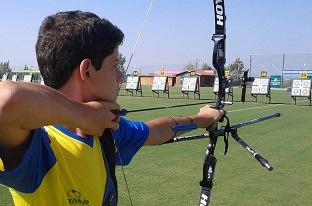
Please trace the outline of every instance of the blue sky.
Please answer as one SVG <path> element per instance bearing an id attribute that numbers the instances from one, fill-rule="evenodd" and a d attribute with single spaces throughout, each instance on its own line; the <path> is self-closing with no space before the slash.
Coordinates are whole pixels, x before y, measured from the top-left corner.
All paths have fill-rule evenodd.
<path id="1" fill-rule="evenodd" d="M 227 17 L 227 55 L 228 64 L 238 57 L 244 60 L 245 65 L 248 65 L 249 54 L 293 53 L 312 52 L 312 11 L 312 0 L 306 0 L 297 1 L 291 0 L 239 0 L 226 0 L 225 4 Z M 213 12 L 213 5 L 212 0 L 154 0 L 150 15 L 132 62 L 130 69 L 139 68 L 154 70 L 163 66 L 169 69 L 174 69 L 195 61 L 211 63 L 212 50 L 213 44 L 210 37 L 214 31 Z M 38 29 L 43 18 L 58 11 L 69 10 L 76 10 L 91 11 L 102 17 L 107 18 L 122 29 L 126 37 L 120 51 L 128 60 L 134 46 L 135 41 L 149 4 L 150 0 L 66 0 L 41 1 L 29 0 L 25 1 L 12 0 L 1 2 L 0 23 L 0 61 L 10 61 L 11 66 L 21 66 L 25 64 L 37 67 L 34 46 L 36 41 Z"/>

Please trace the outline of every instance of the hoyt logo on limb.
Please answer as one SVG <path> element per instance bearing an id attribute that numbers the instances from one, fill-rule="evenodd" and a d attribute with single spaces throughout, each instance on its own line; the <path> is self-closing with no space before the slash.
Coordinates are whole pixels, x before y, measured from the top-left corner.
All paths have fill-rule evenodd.
<path id="1" fill-rule="evenodd" d="M 208 196 L 202 193 L 201 196 L 200 202 L 200 206 L 206 206 L 207 204 Z"/>
<path id="2" fill-rule="evenodd" d="M 216 3 L 215 10 L 217 11 L 215 11 L 217 15 L 216 16 L 217 20 L 217 24 L 221 26 L 225 25 L 224 24 L 224 17 L 223 19 L 224 10 L 222 4 L 219 4 L 223 2 L 223 0 L 219 0 L 214 3 Z"/>

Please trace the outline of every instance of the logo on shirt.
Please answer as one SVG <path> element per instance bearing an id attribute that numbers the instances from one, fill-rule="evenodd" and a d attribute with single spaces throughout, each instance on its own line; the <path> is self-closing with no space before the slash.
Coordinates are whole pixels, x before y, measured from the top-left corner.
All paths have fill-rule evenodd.
<path id="1" fill-rule="evenodd" d="M 68 200 L 71 205 L 89 205 L 89 200 L 85 199 L 81 194 L 80 192 L 74 189 L 71 189 L 67 191 L 67 196 Z"/>

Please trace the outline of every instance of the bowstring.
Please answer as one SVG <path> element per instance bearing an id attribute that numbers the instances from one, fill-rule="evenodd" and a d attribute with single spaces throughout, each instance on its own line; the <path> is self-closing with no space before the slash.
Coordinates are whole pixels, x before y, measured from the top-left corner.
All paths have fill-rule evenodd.
<path id="1" fill-rule="evenodd" d="M 129 67 L 132 61 L 134 55 L 136 51 L 136 49 L 140 39 L 141 39 L 143 32 L 144 29 L 149 16 L 150 11 L 152 7 L 154 0 L 150 0 L 149 6 L 147 10 L 142 24 L 140 29 L 135 43 L 131 54 L 130 58 L 126 67 L 125 74 L 127 74 Z M 122 84 L 121 82 L 119 86 L 119 91 L 120 91 Z"/>
<path id="2" fill-rule="evenodd" d="M 149 14 L 153 4 L 154 0 L 150 0 L 149 6 L 147 10 L 144 18 L 143 23 L 140 29 L 135 43 L 129 60 L 125 71 L 125 73 L 126 75 L 129 68 L 131 62 L 135 53 L 136 49 L 140 39 L 141 39 L 146 23 L 148 19 Z M 128 184 L 125 172 L 123 165 L 123 164 L 119 150 L 116 145 L 114 146 L 117 148 L 117 152 L 118 156 L 121 166 L 123 177 L 125 182 L 126 188 L 131 206 L 133 206 L 133 202 L 131 196 Z M 121 88 L 122 82 L 119 86 L 119 88 L 118 93 L 119 93 Z"/>

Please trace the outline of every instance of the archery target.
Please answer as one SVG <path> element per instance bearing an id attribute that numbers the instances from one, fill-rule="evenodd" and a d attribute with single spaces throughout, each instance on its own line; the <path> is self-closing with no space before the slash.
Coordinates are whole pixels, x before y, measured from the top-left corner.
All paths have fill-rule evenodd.
<path id="1" fill-rule="evenodd" d="M 261 79 L 261 85 L 266 86 L 264 85 L 268 85 L 269 81 L 269 79 Z"/>
<path id="2" fill-rule="evenodd" d="M 292 88 L 291 92 L 292 96 L 299 96 L 300 94 L 300 89 L 298 88 Z"/>
<path id="3" fill-rule="evenodd" d="M 261 78 L 255 78 L 252 85 L 260 85 L 260 81 L 261 83 L 260 79 Z"/>
<path id="4" fill-rule="evenodd" d="M 293 80 L 292 89 L 291 95 L 294 96 L 298 96 L 309 97 L 311 93 L 311 80 Z"/>
<path id="5" fill-rule="evenodd" d="M 7 76 L 8 78 L 7 74 L 3 74 L 2 78 L 2 82 L 3 81 L 7 80 Z"/>
<path id="6" fill-rule="evenodd" d="M 216 77 L 214 83 L 213 91 L 214 93 L 218 93 L 219 91 L 219 78 Z M 226 94 L 230 93 L 230 87 L 229 87 L 225 89 L 225 93 L 228 93 Z"/>
<path id="7" fill-rule="evenodd" d="M 216 93 L 219 91 L 219 78 L 216 77 L 214 83 L 214 85 L 213 92 Z"/>
<path id="8" fill-rule="evenodd" d="M 24 75 L 23 82 L 31 82 L 32 78 L 32 75 Z"/>
<path id="9" fill-rule="evenodd" d="M 301 90 L 301 95 L 304 96 L 309 96 L 309 89 L 308 88 L 304 88 L 302 89 Z"/>
<path id="10" fill-rule="evenodd" d="M 301 85 L 301 80 L 293 80 L 293 86 L 291 87 L 300 87 Z"/>
<path id="11" fill-rule="evenodd" d="M 260 89 L 260 93 L 266 93 L 267 92 L 267 88 L 265 87 L 261 87 Z"/>
<path id="12" fill-rule="evenodd" d="M 306 88 L 310 87 L 311 81 L 309 80 L 302 80 L 302 86 Z"/>
<path id="13" fill-rule="evenodd" d="M 270 79 L 266 78 L 255 78 L 252 84 L 251 93 L 252 94 L 258 94 L 267 95 L 269 92 Z"/>
<path id="14" fill-rule="evenodd" d="M 197 77 L 186 77 L 183 79 L 182 90 L 183 91 L 193 91 L 193 93 L 196 89 L 197 83 Z"/>
<path id="15" fill-rule="evenodd" d="M 219 79 L 220 78 L 216 77 L 214 83 L 215 84 L 219 85 Z"/>
<path id="16" fill-rule="evenodd" d="M 214 84 L 213 92 L 216 93 L 219 91 L 219 84 Z"/>
<path id="17" fill-rule="evenodd" d="M 166 88 L 167 77 L 157 77 L 155 76 L 153 80 L 152 90 L 154 91 L 158 90 L 156 91 L 164 91 Z"/>
<path id="18" fill-rule="evenodd" d="M 124 88 L 128 89 L 137 90 L 139 78 L 138 76 L 128 76 L 127 78 L 126 87 Z"/>
<path id="19" fill-rule="evenodd" d="M 14 81 L 17 81 L 17 75 L 15 73 L 13 76 L 12 74 L 12 79 L 10 80 Z"/>
<path id="20" fill-rule="evenodd" d="M 253 94 L 256 94 L 260 92 L 260 87 L 258 86 L 253 86 L 251 90 L 252 95 Z"/>

